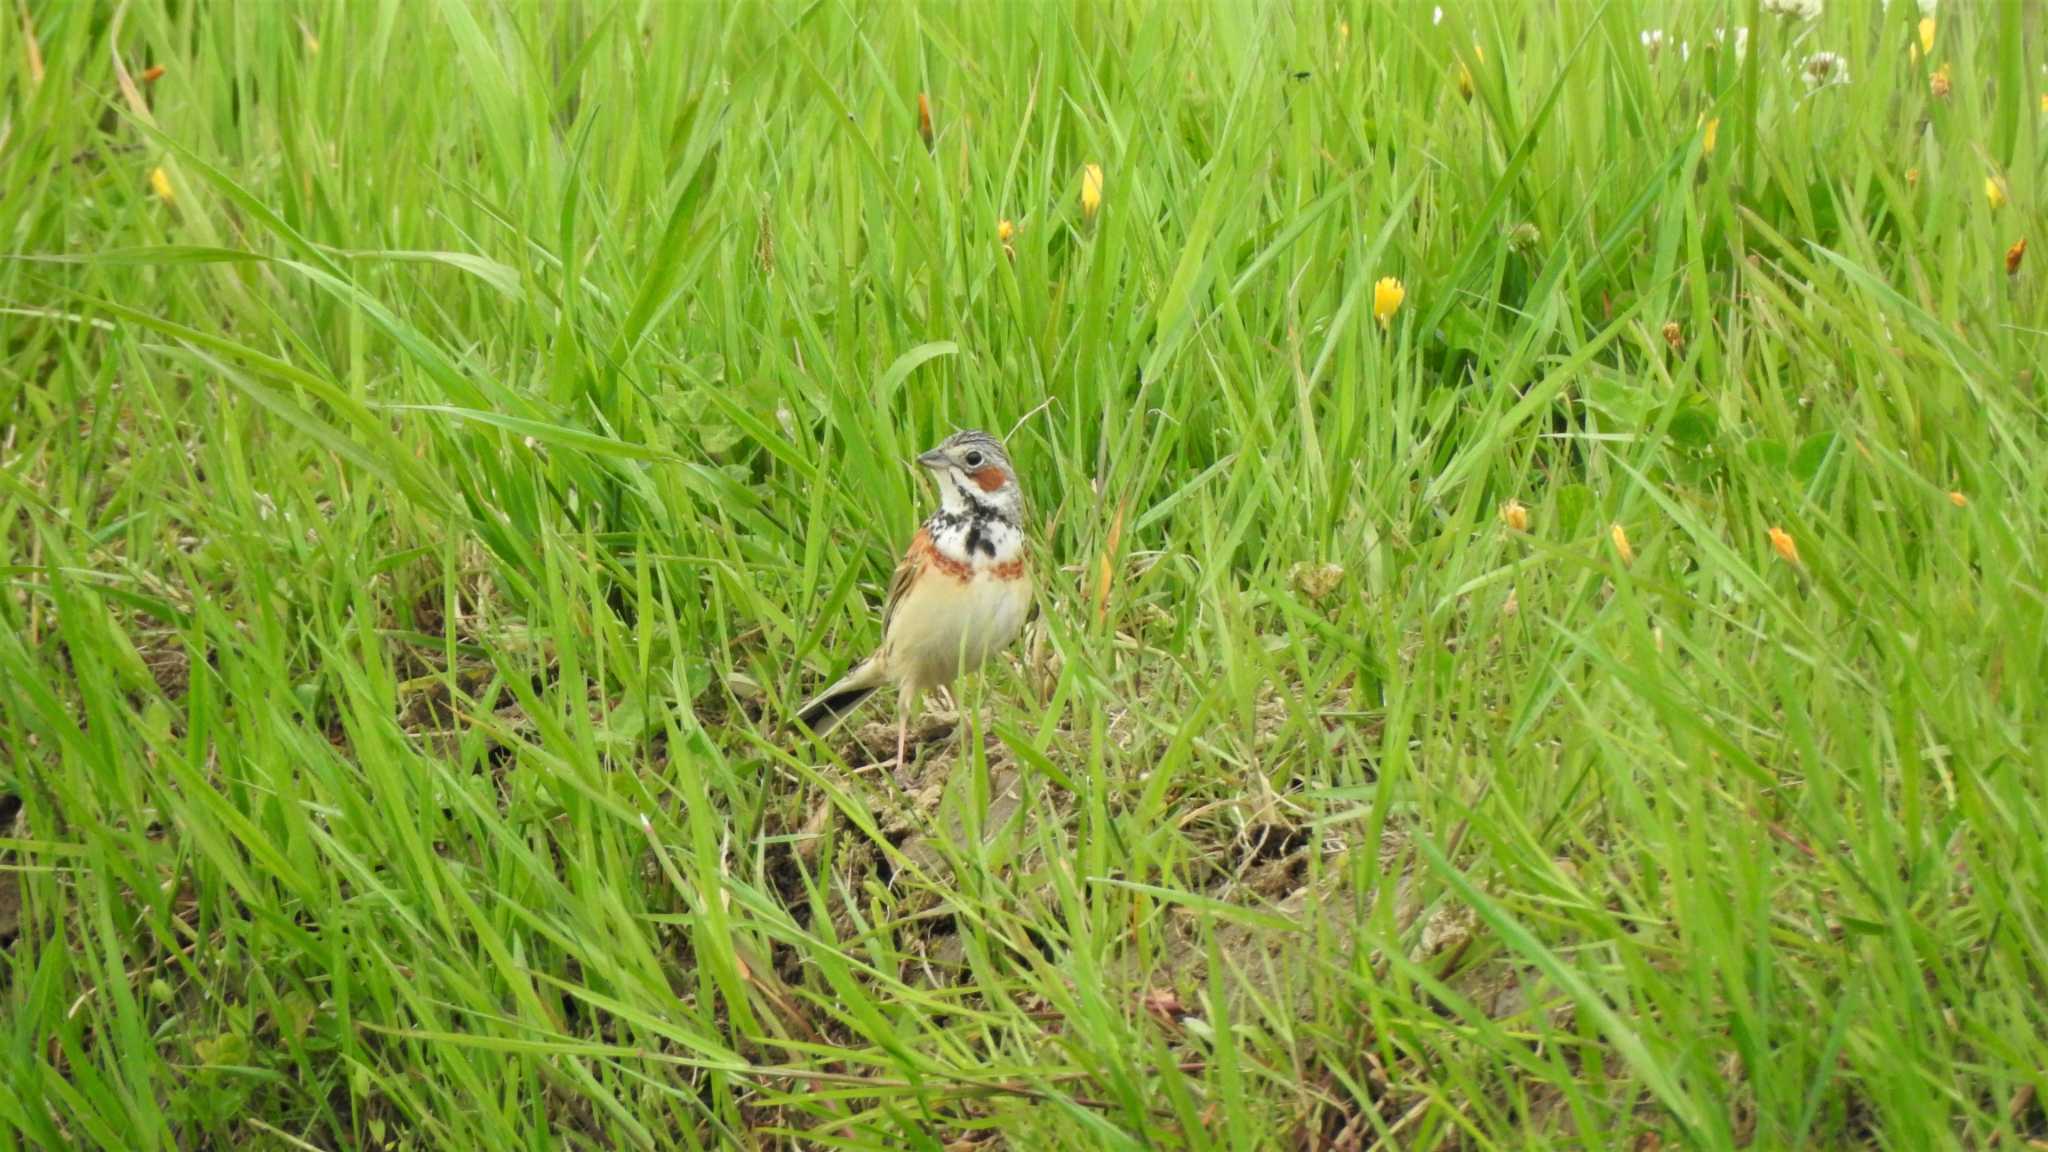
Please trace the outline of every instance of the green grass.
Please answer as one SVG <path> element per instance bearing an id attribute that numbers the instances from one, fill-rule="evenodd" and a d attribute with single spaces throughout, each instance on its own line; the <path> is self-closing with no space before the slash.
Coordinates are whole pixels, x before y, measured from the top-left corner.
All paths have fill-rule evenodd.
<path id="1" fill-rule="evenodd" d="M 1932 59 L 1917 59 L 1914 5 L 1836 2 L 1815 26 L 1712 4 L 1418 5 L 312 2 L 24 2 L 0 34 L 0 777 L 20 811 L 0 840 L 2 1149 L 675 1147 L 972 1148 L 2013 1148 L 2048 1137 L 2048 640 L 2041 12 L 2017 3 L 1945 4 Z M 875 642 L 881 588 L 929 496 L 905 461 L 963 424 L 1009 433 L 1034 512 L 1043 628 L 957 695 L 986 744 L 927 731 L 912 803 L 859 769 L 888 749 L 886 701 L 827 744 L 787 734 L 789 710 Z M 1843 54 L 1851 82 L 1809 93 L 1797 62 L 1820 48 Z M 1735 23 L 1753 27 L 1746 58 L 1702 47 Z M 1384 329 L 1372 317 L 1381 276 L 1408 290 Z M 1105 173 L 1099 212 L 1080 204 L 1086 164 Z"/>

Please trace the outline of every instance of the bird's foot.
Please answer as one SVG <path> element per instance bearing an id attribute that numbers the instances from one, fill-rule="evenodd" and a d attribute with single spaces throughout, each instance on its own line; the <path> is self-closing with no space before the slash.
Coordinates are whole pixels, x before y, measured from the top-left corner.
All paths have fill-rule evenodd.
<path id="1" fill-rule="evenodd" d="M 902 794 L 907 797 L 913 794 L 918 778 L 914 761 L 892 767 L 888 774 L 890 782 Z"/>

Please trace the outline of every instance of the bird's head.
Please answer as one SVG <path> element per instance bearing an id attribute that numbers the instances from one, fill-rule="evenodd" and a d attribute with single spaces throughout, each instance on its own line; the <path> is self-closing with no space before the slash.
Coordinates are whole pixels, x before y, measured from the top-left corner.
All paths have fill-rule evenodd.
<path id="1" fill-rule="evenodd" d="M 940 490 L 943 507 L 949 512 L 968 513 L 978 506 L 995 509 L 1014 519 L 1021 507 L 1021 491 L 1015 471 L 1001 442 L 988 433 L 976 430 L 963 430 L 950 436 L 936 447 L 916 458 L 917 462 L 932 472 Z"/>

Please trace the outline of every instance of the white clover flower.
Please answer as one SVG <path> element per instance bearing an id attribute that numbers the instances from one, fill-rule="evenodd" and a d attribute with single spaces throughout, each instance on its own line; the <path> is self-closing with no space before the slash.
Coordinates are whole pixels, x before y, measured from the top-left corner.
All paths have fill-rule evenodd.
<path id="1" fill-rule="evenodd" d="M 1639 34 L 1639 40 L 1645 50 L 1653 59 L 1660 53 L 1666 41 L 1666 32 L 1661 29 L 1646 29 Z"/>
<path id="2" fill-rule="evenodd" d="M 1817 90 L 1821 87 L 1849 83 L 1849 70 L 1845 59 L 1837 53 L 1824 51 L 1811 54 L 1802 62 L 1801 69 L 1802 77 L 1809 90 Z"/>
<path id="3" fill-rule="evenodd" d="M 1747 44 L 1750 32 L 1746 26 L 1738 26 L 1733 29 L 1732 46 L 1735 57 L 1739 61 L 1746 59 Z M 1731 38 L 1727 29 L 1717 28 L 1714 35 L 1716 48 L 1728 44 Z"/>
<path id="4" fill-rule="evenodd" d="M 1824 5 L 1822 0 L 1762 0 L 1762 11 L 1806 21 L 1813 21 L 1821 15 Z"/>
<path id="5" fill-rule="evenodd" d="M 1443 9 L 1439 6 L 1433 8 L 1432 19 L 1432 25 L 1440 25 L 1444 16 Z"/>

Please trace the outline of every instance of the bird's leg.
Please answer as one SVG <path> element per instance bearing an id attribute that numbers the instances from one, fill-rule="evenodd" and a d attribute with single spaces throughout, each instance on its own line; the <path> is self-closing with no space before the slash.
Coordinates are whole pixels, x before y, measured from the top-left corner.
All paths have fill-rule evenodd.
<path id="1" fill-rule="evenodd" d="M 918 692 L 905 689 L 899 698 L 899 716 L 897 754 L 890 773 L 891 781 L 903 788 L 902 780 L 908 767 L 907 752 L 907 739 L 909 724 L 918 702 Z"/>

